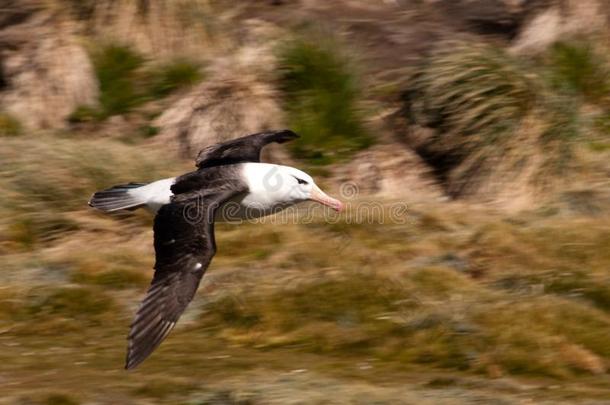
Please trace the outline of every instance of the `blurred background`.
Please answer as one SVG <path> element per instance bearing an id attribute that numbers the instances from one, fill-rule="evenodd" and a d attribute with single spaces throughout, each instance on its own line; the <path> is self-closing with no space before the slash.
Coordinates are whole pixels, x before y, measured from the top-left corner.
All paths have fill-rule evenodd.
<path id="1" fill-rule="evenodd" d="M 610 6 L 607 0 L 121 0 L 0 0 L 0 404 L 457 404 L 608 403 L 610 358 Z M 269 147 L 266 159 L 308 170 L 326 190 L 348 202 L 348 210 L 329 224 L 322 217 L 310 223 L 218 225 L 218 252 L 192 304 L 165 343 L 135 373 L 122 370 L 130 320 L 151 279 L 153 260 L 151 215 L 141 212 L 104 216 L 86 207 L 91 192 L 117 184 L 173 176 L 192 170 L 199 148 L 256 131 L 291 127 L 303 137 L 292 145 Z M 385 215 L 395 204 L 407 204 L 406 222 Z M 369 218 L 359 208 L 372 203 L 384 207 Z"/>

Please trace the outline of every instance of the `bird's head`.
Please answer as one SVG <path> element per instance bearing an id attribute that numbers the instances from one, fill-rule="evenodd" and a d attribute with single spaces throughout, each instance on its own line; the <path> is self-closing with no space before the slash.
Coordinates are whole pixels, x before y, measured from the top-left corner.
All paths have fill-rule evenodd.
<path id="1" fill-rule="evenodd" d="M 312 177 L 303 171 L 290 167 L 280 166 L 282 173 L 282 177 L 287 186 L 287 196 L 294 201 L 314 201 L 338 211 L 343 210 L 343 203 L 339 200 L 331 197 L 321 190 L 315 183 Z"/>
<path id="2" fill-rule="evenodd" d="M 268 196 L 276 202 L 281 202 L 290 205 L 309 200 L 317 202 L 338 211 L 343 210 L 343 204 L 340 200 L 330 197 L 317 186 L 311 176 L 302 171 L 292 167 L 277 165 L 257 164 L 256 168 L 257 174 L 255 175 L 254 188 Z M 250 185 L 251 189 L 254 187 Z"/>

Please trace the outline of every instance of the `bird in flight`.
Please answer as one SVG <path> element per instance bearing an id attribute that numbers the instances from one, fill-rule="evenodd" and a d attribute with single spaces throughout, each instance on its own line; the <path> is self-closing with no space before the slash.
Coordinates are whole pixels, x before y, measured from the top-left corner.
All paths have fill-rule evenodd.
<path id="1" fill-rule="evenodd" d="M 94 193 L 89 202 L 89 206 L 105 212 L 146 208 L 156 214 L 154 221 L 155 272 L 150 286 L 131 324 L 125 369 L 133 369 L 146 359 L 168 335 L 194 296 L 202 278 L 215 253 L 214 222 L 256 218 L 272 214 L 300 202 L 312 200 L 339 211 L 344 207 L 342 203 L 324 193 L 308 174 L 292 167 L 259 162 L 262 148 L 269 143 L 283 143 L 299 137 L 289 129 L 254 134 L 206 147 L 199 152 L 196 161 L 197 170 L 172 178 L 163 179 L 149 183 L 132 183 L 120 185 Z"/>

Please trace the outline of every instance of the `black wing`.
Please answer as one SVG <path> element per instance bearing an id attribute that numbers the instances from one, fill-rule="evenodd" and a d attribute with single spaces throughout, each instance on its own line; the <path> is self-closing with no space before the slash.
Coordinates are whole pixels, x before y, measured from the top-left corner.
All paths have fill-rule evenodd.
<path id="1" fill-rule="evenodd" d="M 212 145 L 201 150 L 198 155 L 196 161 L 196 166 L 202 168 L 247 162 L 260 162 L 260 154 L 263 147 L 270 143 L 283 143 L 298 138 L 297 134 L 289 130 L 279 130 L 281 131 L 264 132 L 246 136 L 218 144 Z"/>
<path id="2" fill-rule="evenodd" d="M 225 184 L 224 188 L 208 190 L 179 196 L 171 203 L 162 207 L 155 218 L 154 227 L 154 245 L 156 254 L 155 273 L 147 294 L 135 316 L 128 338 L 128 349 L 125 369 L 133 369 L 148 357 L 168 335 L 194 296 L 201 280 L 216 251 L 213 220 L 216 210 L 221 204 L 242 191 L 233 184 L 231 188 Z"/>

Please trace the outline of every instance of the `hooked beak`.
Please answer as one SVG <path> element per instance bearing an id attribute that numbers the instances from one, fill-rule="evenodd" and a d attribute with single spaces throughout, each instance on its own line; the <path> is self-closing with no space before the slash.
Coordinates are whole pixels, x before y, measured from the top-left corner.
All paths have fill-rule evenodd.
<path id="1" fill-rule="evenodd" d="M 315 185 L 314 185 L 310 194 L 310 200 L 315 201 L 323 205 L 330 207 L 336 211 L 339 212 L 344 208 L 344 204 L 339 200 L 335 199 L 331 197 L 326 194 Z"/>

